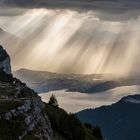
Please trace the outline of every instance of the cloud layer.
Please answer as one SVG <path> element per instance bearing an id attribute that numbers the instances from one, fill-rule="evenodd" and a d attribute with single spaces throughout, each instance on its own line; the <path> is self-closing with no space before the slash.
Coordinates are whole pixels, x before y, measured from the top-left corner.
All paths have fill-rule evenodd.
<path id="1" fill-rule="evenodd" d="M 3 5 L 7 5 L 20 7 L 37 8 L 75 8 L 73 7 L 79 8 L 77 7 L 84 9 L 82 8 L 89 9 L 96 9 L 100 8 L 103 9 L 110 10 L 110 9 L 114 11 L 119 9 L 120 10 L 138 9 L 140 8 L 140 1 L 138 0 L 116 0 L 118 1 L 112 0 L 93 0 L 95 1 L 91 0 L 1 0 L 0 4 Z"/>
<path id="2" fill-rule="evenodd" d="M 100 19 L 105 20 L 123 20 L 134 19 L 139 17 L 140 1 L 138 0 L 116 0 L 118 1 L 112 0 L 93 0 L 95 1 L 89 0 L 1 0 L 0 2 L 0 6 L 8 7 L 12 7 L 21 8 L 22 10 L 22 12 L 18 9 L 17 12 L 13 11 L 9 12 L 9 15 L 14 15 L 18 14 L 23 12 L 23 9 L 41 8 L 54 9 L 71 9 L 76 10 L 80 12 L 83 12 L 91 10 L 96 12 Z M 6 11 L 1 12 L 3 10 L 0 10 L 0 15 L 8 15 Z M 115 14 L 115 18 L 114 16 Z"/>

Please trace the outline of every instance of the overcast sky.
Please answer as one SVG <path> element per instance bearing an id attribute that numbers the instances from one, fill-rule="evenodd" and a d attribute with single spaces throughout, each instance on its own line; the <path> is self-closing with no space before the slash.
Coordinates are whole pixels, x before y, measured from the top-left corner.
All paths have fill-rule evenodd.
<path id="1" fill-rule="evenodd" d="M 23 14 L 28 9 L 37 8 L 41 8 L 60 9 L 72 9 L 76 10 L 80 12 L 84 12 L 89 10 L 93 10 L 98 11 L 98 14 L 99 18 L 107 20 L 126 20 L 134 18 L 138 18 L 139 14 L 140 2 L 139 0 L 103 0 L 105 1 L 101 0 L 1 0 L 0 3 L 0 16 L 11 16 L 16 15 Z M 112 16 L 110 18 L 110 15 L 114 15 Z M 14 9 L 10 9 L 14 7 Z M 113 16 L 116 15 L 115 17 Z"/>

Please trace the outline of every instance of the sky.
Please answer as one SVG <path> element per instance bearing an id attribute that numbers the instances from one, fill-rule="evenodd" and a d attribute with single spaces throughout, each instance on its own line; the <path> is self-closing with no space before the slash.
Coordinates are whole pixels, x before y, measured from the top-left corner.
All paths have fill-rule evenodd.
<path id="1" fill-rule="evenodd" d="M 93 73 L 113 73 L 121 75 L 135 74 L 139 74 L 140 68 L 139 56 L 140 54 L 140 27 L 139 29 L 140 21 L 140 0 L 75 0 L 0 0 L 0 27 L 7 32 L 11 36 L 3 35 L 1 42 L 8 51 L 12 59 L 13 70 L 21 68 L 26 68 L 30 69 L 52 71 L 62 73 L 82 73 L 86 74 Z"/>

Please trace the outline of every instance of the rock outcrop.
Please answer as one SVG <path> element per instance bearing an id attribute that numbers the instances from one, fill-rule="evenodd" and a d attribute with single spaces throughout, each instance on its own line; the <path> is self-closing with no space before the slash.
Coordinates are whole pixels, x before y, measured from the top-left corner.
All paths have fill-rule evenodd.
<path id="1" fill-rule="evenodd" d="M 11 67 L 10 62 L 10 58 L 6 51 L 4 50 L 2 46 L 0 46 L 0 69 L 4 71 L 5 73 L 10 74 L 11 74 Z"/>

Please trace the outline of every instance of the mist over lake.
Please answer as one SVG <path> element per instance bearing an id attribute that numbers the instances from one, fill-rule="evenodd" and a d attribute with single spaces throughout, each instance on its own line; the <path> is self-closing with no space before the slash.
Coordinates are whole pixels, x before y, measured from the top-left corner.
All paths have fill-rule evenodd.
<path id="1" fill-rule="evenodd" d="M 111 90 L 105 92 L 90 94 L 86 94 L 75 92 L 66 92 L 65 90 L 55 91 L 50 92 L 46 93 L 39 94 L 44 102 L 48 102 L 52 94 L 53 94 L 57 97 L 59 105 L 67 111 L 69 112 L 73 112 L 74 113 L 79 111 L 83 109 L 91 108 L 95 108 L 106 105 L 110 105 L 121 99 L 123 96 L 139 94 L 140 92 L 140 86 L 123 86 L 125 87 L 121 87 L 115 88 Z"/>

